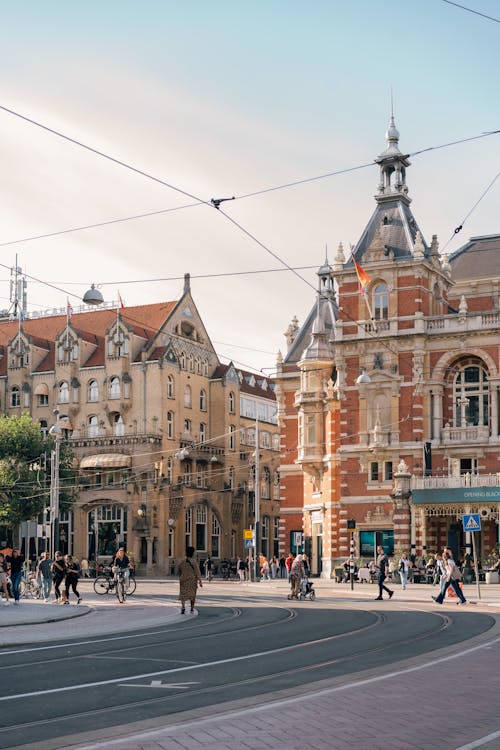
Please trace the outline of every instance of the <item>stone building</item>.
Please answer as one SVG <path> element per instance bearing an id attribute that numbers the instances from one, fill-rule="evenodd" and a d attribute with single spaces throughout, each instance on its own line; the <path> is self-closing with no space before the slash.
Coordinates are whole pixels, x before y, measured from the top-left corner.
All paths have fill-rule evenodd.
<path id="1" fill-rule="evenodd" d="M 264 378 L 220 362 L 191 295 L 189 275 L 185 277 L 184 293 L 177 301 L 122 308 L 88 309 L 71 314 L 32 315 L 22 321 L 0 320 L 0 344 L 1 412 L 12 415 L 28 411 L 46 432 L 57 422 L 75 455 L 79 484 L 73 511 L 59 518 L 59 548 L 77 556 L 106 561 L 122 541 L 141 568 L 152 574 L 170 572 L 174 560 L 192 543 L 200 560 L 210 554 L 215 562 L 244 553 L 243 530 L 254 524 L 256 489 L 253 482 L 256 462 L 255 425 L 259 419 L 261 451 L 257 459 L 260 480 L 258 497 L 265 554 L 272 554 L 278 545 L 279 491 L 278 469 L 279 453 L 274 386 Z M 20 535 L 33 555 L 44 544 L 37 536 L 48 531 L 35 522 L 23 524 Z"/>
<path id="2" fill-rule="evenodd" d="M 435 234 L 428 243 L 412 212 L 406 177 L 409 161 L 399 148 L 399 134 L 392 119 L 386 135 L 387 148 L 376 159 L 381 174 L 373 212 L 356 245 L 348 252 L 340 245 L 330 266 L 328 259 L 318 272 L 318 294 L 308 318 L 300 328 L 295 317 L 287 330 L 287 354 L 278 358 L 276 388 L 282 445 L 280 546 L 284 552 L 302 545 L 312 558 L 313 571 L 329 578 L 336 564 L 348 557 L 352 532 L 357 556 L 372 558 L 376 544 L 382 543 L 389 552 L 407 550 L 420 556 L 449 544 L 460 557 L 470 548 L 471 534 L 462 532 L 462 515 L 479 512 L 483 530 L 475 536 L 481 557 L 485 560 L 498 542 L 500 503 L 500 444 L 498 391 L 500 384 L 500 235 L 475 237 L 450 256 L 440 255 Z"/>

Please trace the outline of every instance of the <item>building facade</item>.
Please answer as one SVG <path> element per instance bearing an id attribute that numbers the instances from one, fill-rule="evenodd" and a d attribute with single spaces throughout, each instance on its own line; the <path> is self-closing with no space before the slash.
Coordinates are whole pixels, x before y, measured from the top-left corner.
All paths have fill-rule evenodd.
<path id="1" fill-rule="evenodd" d="M 313 571 L 329 578 L 335 566 L 349 555 L 352 533 L 357 556 L 369 559 L 379 543 L 390 553 L 404 551 L 424 556 L 448 543 L 459 557 L 471 548 L 471 534 L 462 532 L 462 516 L 468 513 L 480 513 L 483 530 L 475 538 L 481 558 L 487 561 L 499 540 L 500 476 L 499 388 L 500 384 L 500 235 L 473 238 L 451 256 L 439 254 L 437 236 L 427 242 L 412 212 L 406 177 L 409 161 L 399 148 L 399 134 L 391 117 L 384 151 L 376 160 L 381 174 L 373 214 L 349 254 L 340 245 L 331 266 L 327 260 L 318 272 L 318 293 L 310 314 L 300 328 L 295 317 L 286 332 L 287 352 L 278 359 L 276 383 L 282 446 L 280 545 L 285 552 L 300 540 L 311 557 Z"/>
<path id="2" fill-rule="evenodd" d="M 69 315 L 32 315 L 22 321 L 0 320 L 0 377 L 2 381 L 1 412 L 11 416 L 28 411 L 45 432 L 58 422 L 62 437 L 74 451 L 79 485 L 73 511 L 59 517 L 58 544 L 62 551 L 100 562 L 108 560 L 120 542 L 124 542 L 140 568 L 149 573 L 170 573 L 176 557 L 183 555 L 186 545 L 193 544 L 200 560 L 209 555 L 217 562 L 244 554 L 243 530 L 254 525 L 256 500 L 263 528 L 263 551 L 267 555 L 277 552 L 279 507 L 279 441 L 273 384 L 264 378 L 220 362 L 191 295 L 190 280 L 186 274 L 183 296 L 177 301 L 114 309 L 90 309 Z M 47 532 L 40 519 L 21 525 L 21 541 L 32 556 L 44 545 L 40 535 Z M 259 427 L 260 452 L 256 458 L 255 424 Z M 256 469 L 261 481 L 256 489 L 254 480 Z"/>

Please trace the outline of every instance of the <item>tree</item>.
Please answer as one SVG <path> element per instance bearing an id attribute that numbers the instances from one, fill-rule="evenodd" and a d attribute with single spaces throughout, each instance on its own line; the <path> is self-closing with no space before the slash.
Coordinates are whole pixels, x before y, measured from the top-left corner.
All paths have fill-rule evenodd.
<path id="1" fill-rule="evenodd" d="M 50 462 L 54 441 L 51 436 L 46 437 L 41 433 L 39 422 L 34 422 L 27 413 L 20 416 L 0 416 L 0 525 L 13 527 L 23 521 L 36 518 L 50 502 Z M 64 509 L 70 506 L 74 495 L 74 477 L 72 452 L 62 440 L 60 448 L 60 507 Z"/>

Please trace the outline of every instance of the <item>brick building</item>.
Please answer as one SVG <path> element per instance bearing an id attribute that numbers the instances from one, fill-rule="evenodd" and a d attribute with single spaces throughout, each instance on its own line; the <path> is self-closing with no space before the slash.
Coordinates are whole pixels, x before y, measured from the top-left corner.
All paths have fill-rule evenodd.
<path id="1" fill-rule="evenodd" d="M 276 389 L 282 446 L 281 473 L 281 548 L 286 551 L 302 540 L 315 572 L 329 578 L 335 565 L 349 555 L 348 520 L 355 520 L 356 555 L 370 559 L 377 544 L 383 543 L 388 552 L 406 550 L 423 555 L 449 543 L 461 557 L 470 545 L 472 535 L 462 533 L 462 514 L 475 511 L 482 516 L 482 532 L 476 535 L 480 554 L 485 560 L 498 542 L 500 503 L 500 444 L 498 391 L 500 384 L 500 235 L 473 238 L 451 256 L 440 255 L 435 234 L 429 244 L 411 211 L 406 177 L 409 160 L 399 149 L 399 134 L 391 117 L 384 151 L 376 160 L 381 174 L 374 211 L 351 253 L 340 245 L 331 266 L 328 259 L 318 272 L 318 294 L 308 318 L 300 328 L 295 317 L 287 330 L 287 355 L 278 357 Z M 367 275 L 363 295 L 353 259 Z"/>
<path id="2" fill-rule="evenodd" d="M 191 295 L 189 275 L 185 276 L 184 294 L 176 301 L 124 308 L 86 309 L 71 315 L 31 313 L 24 321 L 0 319 L 0 345 L 1 413 L 13 415 L 28 411 L 46 433 L 58 420 L 62 435 L 74 451 L 80 486 L 73 511 L 59 518 L 59 546 L 63 552 L 100 561 L 108 559 L 121 540 L 133 554 L 140 568 L 152 573 L 169 572 L 174 558 L 183 554 L 187 544 L 194 545 L 200 560 L 210 554 L 215 562 L 244 553 L 243 530 L 252 526 L 255 519 L 255 423 L 259 419 L 259 500 L 264 553 L 272 556 L 278 545 L 279 492 L 278 468 L 279 445 L 274 386 L 263 377 L 220 362 Z M 42 548 L 42 517 L 20 527 L 21 540 L 32 556 Z"/>

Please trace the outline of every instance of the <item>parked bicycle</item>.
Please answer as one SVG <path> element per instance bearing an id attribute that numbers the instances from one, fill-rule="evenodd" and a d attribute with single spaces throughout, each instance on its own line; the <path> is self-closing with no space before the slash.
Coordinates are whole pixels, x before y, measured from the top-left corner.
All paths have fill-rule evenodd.
<path id="1" fill-rule="evenodd" d="M 21 598 L 25 598 L 38 599 L 42 597 L 42 591 L 38 581 L 35 577 L 33 573 L 29 573 L 27 580 L 24 576 L 21 580 L 19 589 Z"/>
<path id="2" fill-rule="evenodd" d="M 115 592 L 118 597 L 117 586 L 116 587 L 117 581 L 114 577 L 112 572 L 110 570 L 105 572 L 94 579 L 93 586 L 95 593 L 99 595 L 103 595 Z M 127 597 L 133 595 L 136 589 L 136 581 L 133 573 L 131 570 L 128 582 L 128 586 L 124 584 L 124 592 Z"/>

